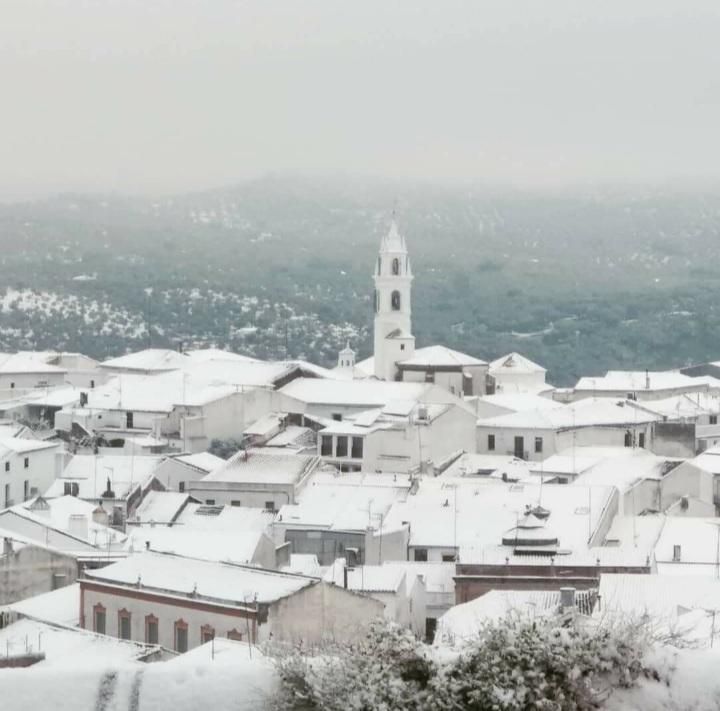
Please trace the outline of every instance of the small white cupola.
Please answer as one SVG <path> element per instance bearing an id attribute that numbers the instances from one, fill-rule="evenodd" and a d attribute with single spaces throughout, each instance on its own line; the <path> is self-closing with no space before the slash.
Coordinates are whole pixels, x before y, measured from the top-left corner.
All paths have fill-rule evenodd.
<path id="1" fill-rule="evenodd" d="M 348 342 L 345 348 L 339 351 L 338 358 L 338 368 L 351 371 L 355 368 L 355 351 L 352 350 Z"/>

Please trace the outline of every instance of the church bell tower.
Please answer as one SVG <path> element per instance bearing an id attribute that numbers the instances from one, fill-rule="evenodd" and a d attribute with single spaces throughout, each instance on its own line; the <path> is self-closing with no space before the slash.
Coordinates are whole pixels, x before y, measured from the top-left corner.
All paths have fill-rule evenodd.
<path id="1" fill-rule="evenodd" d="M 374 373 L 376 377 L 385 380 L 395 380 L 398 371 L 396 363 L 413 357 L 415 347 L 415 340 L 412 334 L 411 313 L 411 286 L 413 278 L 407 249 L 404 237 L 399 232 L 394 218 L 388 232 L 382 239 L 374 276 L 375 289 L 374 302 L 375 313 L 374 322 Z"/>

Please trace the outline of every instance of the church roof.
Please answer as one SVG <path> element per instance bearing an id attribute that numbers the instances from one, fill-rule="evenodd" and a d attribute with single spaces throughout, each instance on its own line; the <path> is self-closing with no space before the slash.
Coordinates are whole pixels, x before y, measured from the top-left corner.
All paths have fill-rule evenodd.
<path id="1" fill-rule="evenodd" d="M 441 345 L 436 345 L 417 349 L 411 358 L 399 362 L 399 366 L 420 367 L 443 367 L 454 366 L 458 367 L 487 365 L 486 362 L 463 353 L 454 350 Z"/>
<path id="2" fill-rule="evenodd" d="M 393 218 L 388 232 L 384 236 L 381 243 L 381 252 L 406 252 L 407 250 L 405 239 L 403 235 L 399 232 L 395 219 Z"/>

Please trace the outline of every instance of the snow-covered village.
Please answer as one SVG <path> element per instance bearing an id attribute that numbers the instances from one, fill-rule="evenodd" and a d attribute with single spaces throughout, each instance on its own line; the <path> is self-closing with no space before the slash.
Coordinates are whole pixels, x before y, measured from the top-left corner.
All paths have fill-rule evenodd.
<path id="1" fill-rule="evenodd" d="M 390 218 L 372 273 L 374 351 L 359 361 L 350 342 L 338 354 L 334 369 L 303 361 L 264 361 L 216 348 L 182 351 L 151 348 L 98 361 L 79 353 L 26 351 L 0 355 L 0 538 L 0 687 L 11 708 L 48 708 L 48 690 L 58 684 L 53 709 L 195 708 L 214 699 L 234 699 L 229 708 L 543 708 L 538 699 L 556 699 L 558 708 L 675 708 L 720 691 L 699 681 L 720 660 L 720 423 L 720 361 L 665 371 L 612 371 L 560 389 L 547 382 L 545 368 L 519 353 L 503 353 L 490 362 L 437 344 L 415 346 L 412 309 L 412 240 Z M 488 657 L 488 650 L 504 654 L 504 662 Z"/>
<path id="2" fill-rule="evenodd" d="M 0 23 L 0 711 L 720 711 L 720 26 L 719 0 L 362 0 L 1 0 Z"/>

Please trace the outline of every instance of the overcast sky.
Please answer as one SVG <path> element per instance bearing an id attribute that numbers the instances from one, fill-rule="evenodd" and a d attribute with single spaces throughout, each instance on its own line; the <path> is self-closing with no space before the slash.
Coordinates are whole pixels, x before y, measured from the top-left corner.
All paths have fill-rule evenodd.
<path id="1" fill-rule="evenodd" d="M 720 2 L 716 0 L 354 0 L 0 0 L 0 199 L 11 199 L 69 190 L 163 192 L 218 186 L 270 172 L 316 174 L 338 173 L 449 180 L 459 179 L 537 187 L 593 182 L 700 182 L 720 179 Z"/>

